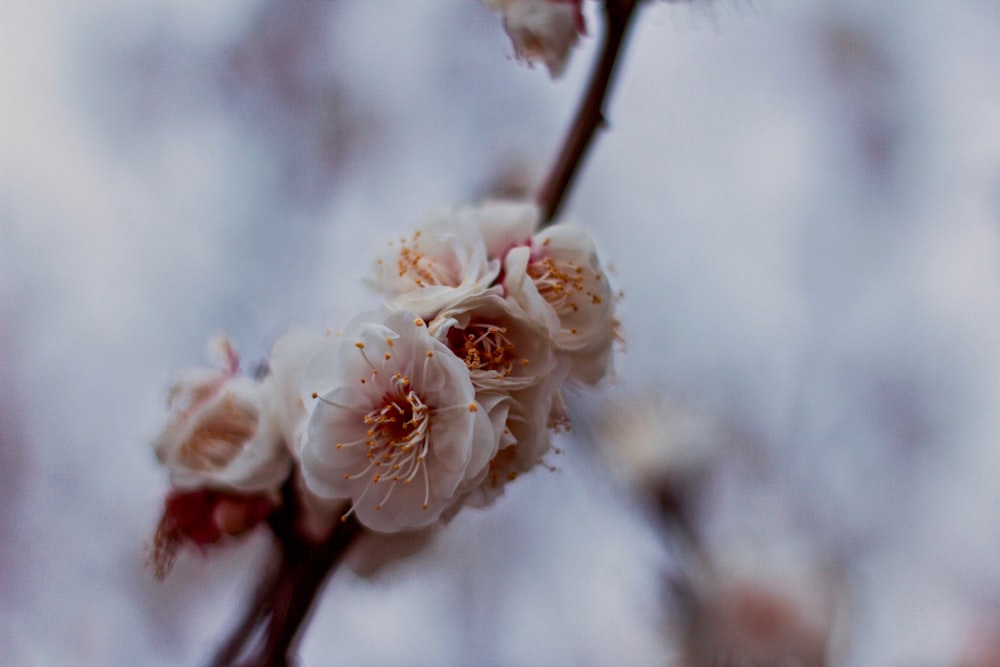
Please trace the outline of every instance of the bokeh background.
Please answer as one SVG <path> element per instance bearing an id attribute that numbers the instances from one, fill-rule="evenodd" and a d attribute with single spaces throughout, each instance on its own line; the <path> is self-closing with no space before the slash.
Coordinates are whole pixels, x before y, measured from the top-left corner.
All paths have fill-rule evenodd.
<path id="1" fill-rule="evenodd" d="M 300 648 L 303 665 L 675 665 L 687 650 L 670 582 L 689 576 L 690 558 L 643 490 L 652 473 L 698 486 L 692 522 L 718 576 L 776 589 L 816 606 L 827 665 L 909 667 L 1000 664 L 988 644 L 1000 629 L 1000 170 L 1000 5 L 993 0 L 769 2 L 651 3 L 639 18 L 609 109 L 610 130 L 601 135 L 567 204 L 566 215 L 591 229 L 619 287 L 626 342 L 613 384 L 569 397 L 577 424 L 544 468 L 515 482 L 491 509 L 461 513 L 424 551 L 368 579 L 340 570 L 329 585 Z M 164 422 L 166 389 L 176 370 L 205 363 L 208 338 L 225 330 L 251 365 L 283 330 L 296 323 L 335 327 L 378 300 L 361 285 L 369 246 L 440 208 L 534 190 L 556 150 L 595 54 L 600 25 L 595 3 L 586 1 L 590 32 L 561 80 L 515 63 L 498 17 L 473 0 L 92 2 L 72 4 L 45 1 L 5 3 L 0 12 L 0 662 L 9 665 L 177 665 L 202 663 L 238 610 L 266 553 L 266 535 L 180 562 L 165 583 L 155 583 L 143 556 L 168 484 L 148 445 Z"/>

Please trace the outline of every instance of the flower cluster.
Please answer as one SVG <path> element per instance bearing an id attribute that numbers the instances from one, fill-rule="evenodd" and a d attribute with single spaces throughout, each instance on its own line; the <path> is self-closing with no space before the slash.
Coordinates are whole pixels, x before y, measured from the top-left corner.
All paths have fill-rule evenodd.
<path id="1" fill-rule="evenodd" d="M 153 443 L 158 460 L 170 470 L 173 489 L 166 499 L 164 511 L 155 535 L 151 559 L 157 573 L 161 578 L 169 571 L 178 548 L 187 542 L 203 548 L 228 536 L 243 534 L 265 519 L 280 504 L 278 490 L 292 472 L 296 449 L 307 414 L 298 389 L 303 368 L 309 357 L 328 342 L 325 337 L 305 330 L 292 330 L 277 340 L 267 363 L 255 378 L 242 374 L 237 353 L 229 338 L 221 337 L 215 346 L 219 359 L 215 367 L 190 369 L 180 374 L 169 391 L 168 402 L 170 413 L 166 426 Z"/>
<path id="2" fill-rule="evenodd" d="M 591 239 L 582 229 L 565 223 L 540 230 L 538 208 L 527 203 L 493 202 L 477 207 L 454 210 L 430 219 L 409 235 L 377 247 L 369 284 L 385 297 L 382 309 L 358 315 L 336 336 L 298 330 L 279 338 L 259 378 L 242 375 L 233 345 L 223 339 L 220 367 L 183 373 L 170 392 L 171 418 L 154 444 L 158 459 L 170 469 L 174 486 L 157 538 L 157 567 L 168 566 L 178 543 L 188 540 L 200 546 L 249 529 L 280 504 L 278 489 L 294 475 L 304 511 L 342 518 L 352 514 L 370 530 L 386 533 L 422 529 L 452 516 L 463 504 L 485 506 L 501 493 L 506 483 L 541 462 L 551 448 L 550 430 L 567 425 L 560 388 L 566 381 L 594 385 L 609 373 L 616 330 L 612 293 Z"/>
<path id="3" fill-rule="evenodd" d="M 551 447 L 549 427 L 565 424 L 560 388 L 566 379 L 593 385 L 608 373 L 616 330 L 611 289 L 589 236 L 577 226 L 559 225 L 539 231 L 539 213 L 533 205 L 493 202 L 474 208 L 460 209 L 435 217 L 407 236 L 392 240 L 377 250 L 371 285 L 385 297 L 384 309 L 354 318 L 338 341 L 317 354 L 306 368 L 304 386 L 314 403 L 301 450 L 301 468 L 308 489 L 324 498 L 349 498 L 359 521 L 375 531 L 392 532 L 426 527 L 455 512 L 462 504 L 485 505 L 501 492 L 505 483 L 540 462 Z"/>

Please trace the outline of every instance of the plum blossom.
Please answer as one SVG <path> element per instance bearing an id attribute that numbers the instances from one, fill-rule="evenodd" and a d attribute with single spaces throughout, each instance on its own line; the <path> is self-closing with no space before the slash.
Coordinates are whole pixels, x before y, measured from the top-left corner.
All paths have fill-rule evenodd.
<path id="1" fill-rule="evenodd" d="M 262 389 L 281 430 L 283 438 L 293 456 L 298 454 L 298 444 L 301 440 L 308 414 L 301 392 L 302 375 L 308 361 L 320 350 L 333 342 L 332 335 L 305 327 L 296 327 L 281 335 L 273 344 L 267 364 L 267 373 L 262 382 Z"/>
<path id="2" fill-rule="evenodd" d="M 276 501 L 269 493 L 245 494 L 204 489 L 190 491 L 173 491 L 166 497 L 163 513 L 154 535 L 149 559 L 159 580 L 165 578 L 170 571 L 181 547 L 186 544 L 191 544 L 204 551 L 208 546 L 219 542 L 228 536 L 238 536 L 252 529 L 269 515 L 275 507 Z"/>
<path id="3" fill-rule="evenodd" d="M 520 317 L 511 309 L 511 305 L 495 292 L 487 292 L 467 299 L 441 312 L 429 326 L 431 333 L 444 343 L 466 364 L 474 386 L 481 390 L 509 391 L 536 384 L 553 371 L 557 361 L 545 332 L 530 320 Z"/>
<path id="4" fill-rule="evenodd" d="M 168 402 L 171 412 L 167 425 L 153 443 L 158 460 L 170 469 L 172 484 L 182 488 L 207 487 L 257 493 L 276 488 L 290 473 L 291 457 L 285 441 L 280 415 L 274 411 L 273 388 L 262 382 L 240 374 L 238 358 L 229 339 L 223 338 L 219 344 L 225 362 L 218 368 L 198 368 L 182 373 L 170 390 Z"/>
<path id="5" fill-rule="evenodd" d="M 420 528 L 433 524 L 466 484 L 480 476 L 497 450 L 499 435 L 486 411 L 477 400 L 467 367 L 447 346 L 430 334 L 424 321 L 411 312 L 399 311 L 357 317 L 347 328 L 342 339 L 321 351 L 306 370 L 306 390 L 313 383 L 314 406 L 301 453 L 302 473 L 309 490 L 324 498 L 351 498 L 351 510 L 362 524 L 375 531 L 390 532 Z"/>
<path id="6" fill-rule="evenodd" d="M 594 384 L 607 375 L 610 368 L 613 343 L 618 338 L 617 321 L 614 316 L 614 299 L 608 279 L 600 265 L 593 241 L 581 228 L 568 224 L 558 224 L 534 235 L 527 245 L 512 248 L 505 256 L 503 285 L 509 299 L 517 303 L 530 318 L 542 323 L 557 349 L 571 354 L 573 361 L 571 376 L 587 384 Z"/>
<path id="7" fill-rule="evenodd" d="M 484 0 L 485 4 L 492 9 L 501 13 L 505 30 L 510 38 L 517 58 L 530 63 L 540 61 L 544 63 L 553 79 L 559 77 L 565 68 L 571 50 L 585 31 L 585 24 L 580 0 Z"/>
<path id="8" fill-rule="evenodd" d="M 550 428 L 558 428 L 563 424 L 562 401 L 558 388 L 565 378 L 566 364 L 559 364 L 536 385 L 512 392 L 501 399 L 498 394 L 485 393 L 481 399 L 488 406 L 491 400 L 503 407 L 503 430 L 497 453 L 490 461 L 488 467 L 475 483 L 468 485 L 460 503 L 456 504 L 455 513 L 459 506 L 486 507 L 502 494 L 507 484 L 542 463 L 545 457 L 552 449 Z M 491 416 L 500 412 L 495 406 L 490 411 Z"/>
<path id="9" fill-rule="evenodd" d="M 389 298 L 388 306 L 395 310 L 408 310 L 421 317 L 430 318 L 440 309 L 469 295 L 480 293 L 488 289 L 499 273 L 500 261 L 488 258 L 482 236 L 474 226 L 463 223 L 453 211 L 441 214 L 425 223 L 408 236 L 391 240 L 378 250 L 375 261 L 375 276 L 370 282 L 375 289 Z"/>
<path id="10" fill-rule="evenodd" d="M 533 202 L 510 200 L 489 200 L 477 206 L 462 207 L 456 211 L 456 216 L 463 224 L 474 227 L 482 238 L 489 259 L 502 259 L 508 250 L 519 245 L 525 245 L 538 230 L 541 218 L 541 213 L 537 205 Z"/>

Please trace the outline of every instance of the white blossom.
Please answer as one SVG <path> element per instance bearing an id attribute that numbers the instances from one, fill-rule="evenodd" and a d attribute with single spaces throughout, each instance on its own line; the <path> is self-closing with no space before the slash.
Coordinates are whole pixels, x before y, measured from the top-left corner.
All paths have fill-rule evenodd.
<path id="1" fill-rule="evenodd" d="M 374 288 L 389 297 L 388 307 L 397 310 L 408 310 L 421 317 L 432 318 L 439 310 L 472 294 L 488 290 L 500 272 L 500 260 L 488 258 L 482 235 L 476 227 L 462 222 L 454 210 L 431 219 L 408 236 L 391 240 L 377 250 L 374 277 L 370 282 Z"/>
<path id="2" fill-rule="evenodd" d="M 509 298 L 518 304 L 530 318 L 541 323 L 548 331 L 556 348 L 571 354 L 573 360 L 572 377 L 588 384 L 594 384 L 604 377 L 610 370 L 612 347 L 617 335 L 617 321 L 613 313 L 614 300 L 608 279 L 600 265 L 593 241 L 581 228 L 567 224 L 557 224 L 533 236 L 528 245 L 513 248 L 505 255 L 503 284 Z"/>
<path id="3" fill-rule="evenodd" d="M 474 385 L 481 390 L 511 391 L 536 384 L 553 371 L 557 361 L 545 331 L 535 323 L 516 314 L 509 303 L 496 293 L 488 292 L 473 296 L 441 312 L 429 326 L 430 332 L 449 347 L 466 365 Z"/>
<path id="4" fill-rule="evenodd" d="M 580 0 L 484 0 L 486 5 L 502 14 L 504 27 L 511 40 L 516 57 L 531 64 L 539 60 L 544 63 L 553 79 L 560 76 L 564 69 L 571 50 L 585 30 Z"/>
<path id="5" fill-rule="evenodd" d="M 486 507 L 502 494 L 507 484 L 542 463 L 546 455 L 552 450 L 551 437 L 551 427 L 563 425 L 560 416 L 561 400 L 558 389 L 565 378 L 565 365 L 560 365 L 544 377 L 541 383 L 512 393 L 500 399 L 495 393 L 482 395 L 483 404 L 489 405 L 491 400 L 495 406 L 490 413 L 503 415 L 503 434 L 496 455 L 491 459 L 487 468 L 475 484 L 468 485 L 460 504 L 476 507 Z"/>
<path id="6" fill-rule="evenodd" d="M 301 327 L 289 330 L 277 339 L 272 347 L 267 364 L 267 373 L 262 382 L 262 389 L 271 411 L 276 418 L 284 440 L 293 456 L 297 454 L 308 413 L 301 391 L 302 375 L 307 363 L 318 351 L 334 341 L 331 336 L 309 328 Z"/>
<path id="7" fill-rule="evenodd" d="M 457 210 L 456 215 L 463 224 L 474 227 L 482 238 L 489 259 L 502 259 L 508 250 L 514 247 L 527 244 L 532 236 L 538 231 L 541 215 L 539 208 L 533 201 L 489 200 L 479 205 L 466 207 Z"/>
<path id="8" fill-rule="evenodd" d="M 220 344 L 227 360 L 223 367 L 193 369 L 181 374 L 171 389 L 168 400 L 171 414 L 166 427 L 153 443 L 157 458 L 171 470 L 171 482 L 178 487 L 213 487 L 248 492 L 272 490 L 289 474 L 291 459 L 285 440 L 280 417 L 273 411 L 274 401 L 270 400 L 271 392 L 260 382 L 240 374 L 236 354 L 228 340 L 224 338 Z"/>
<path id="9" fill-rule="evenodd" d="M 361 316 L 348 326 L 342 339 L 318 353 L 306 371 L 306 390 L 314 383 L 315 404 L 301 454 L 302 475 L 311 491 L 325 498 L 350 498 L 359 521 L 373 530 L 388 532 L 421 528 L 434 523 L 467 481 L 479 476 L 497 449 L 499 436 L 486 411 L 478 401 L 465 363 L 429 332 L 424 322 L 410 311 Z"/>

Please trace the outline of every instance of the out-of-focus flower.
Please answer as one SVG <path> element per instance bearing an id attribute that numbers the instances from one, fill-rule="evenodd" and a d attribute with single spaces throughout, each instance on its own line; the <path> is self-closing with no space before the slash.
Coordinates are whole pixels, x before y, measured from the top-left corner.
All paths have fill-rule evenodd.
<path id="1" fill-rule="evenodd" d="M 724 436 L 721 425 L 703 410 L 697 409 L 652 387 L 641 387 L 604 397 L 595 416 L 596 434 L 610 468 L 625 481 L 640 488 L 655 489 L 663 485 L 681 483 L 701 476 L 719 454 L 719 442 Z"/>
<path id="2" fill-rule="evenodd" d="M 572 355 L 571 376 L 587 384 L 595 384 L 607 375 L 610 369 L 613 344 L 618 334 L 612 291 L 607 277 L 600 265 L 593 241 L 581 228 L 567 224 L 558 224 L 534 235 L 528 245 L 513 248 L 505 255 L 503 284 L 509 298 L 520 306 L 528 316 L 546 328 L 556 348 Z"/>
<path id="3" fill-rule="evenodd" d="M 480 478 L 466 488 L 461 504 L 476 507 L 486 507 L 503 494 L 507 484 L 542 463 L 545 456 L 552 450 L 551 429 L 561 427 L 565 421 L 562 411 L 562 401 L 558 386 L 565 380 L 565 364 L 560 364 L 544 376 L 541 383 L 513 392 L 501 399 L 496 394 L 484 393 L 480 399 L 488 407 L 492 401 L 502 401 L 503 414 L 502 435 L 497 452 Z M 490 411 L 491 416 L 498 411 L 493 407 Z"/>
<path id="4" fill-rule="evenodd" d="M 301 391 L 302 375 L 307 362 L 322 348 L 334 342 L 331 336 L 309 328 L 301 327 L 289 330 L 278 338 L 272 347 L 267 364 L 267 372 L 262 381 L 262 390 L 287 446 L 293 457 L 297 455 L 308 414 Z"/>
<path id="5" fill-rule="evenodd" d="M 396 310 L 408 310 L 421 317 L 432 318 L 439 310 L 468 296 L 486 291 L 497 277 L 500 267 L 499 260 L 488 258 L 482 236 L 475 226 L 463 223 L 453 211 L 441 214 L 422 225 L 409 236 L 390 241 L 376 253 L 375 275 L 371 283 L 374 288 L 390 298 L 389 307 Z"/>
<path id="6" fill-rule="evenodd" d="M 169 573 L 180 547 L 187 543 L 192 544 L 202 550 L 228 536 L 240 535 L 252 529 L 267 517 L 275 507 L 275 498 L 268 494 L 241 494 L 201 489 L 193 491 L 176 491 L 169 494 L 165 502 L 164 511 L 154 536 L 150 559 L 157 577 L 162 579 Z"/>
<path id="7" fill-rule="evenodd" d="M 437 536 L 439 531 L 434 528 L 420 530 L 386 533 L 367 532 L 363 534 L 346 554 L 345 563 L 357 575 L 368 578 L 374 577 L 393 564 L 426 548 Z"/>
<path id="8" fill-rule="evenodd" d="M 485 5 L 502 14 L 504 27 L 511 40 L 517 58 L 530 63 L 542 61 L 553 78 L 560 76 L 564 69 L 571 50 L 585 31 L 585 23 L 580 0 L 484 0 Z"/>
<path id="9" fill-rule="evenodd" d="M 318 353 L 306 371 L 307 382 L 318 385 L 312 390 L 316 401 L 301 454 L 302 473 L 310 490 L 323 498 L 350 498 L 359 521 L 375 531 L 391 532 L 420 528 L 433 524 L 461 490 L 462 484 L 480 475 L 497 450 L 499 436 L 486 411 L 477 401 L 467 366 L 445 345 L 430 334 L 425 323 L 412 312 L 400 311 L 362 316 L 346 328 L 343 339 Z"/>
<path id="10" fill-rule="evenodd" d="M 170 391 L 168 402 L 171 414 L 166 427 L 153 444 L 158 460 L 170 469 L 172 484 L 182 488 L 206 487 L 251 492 L 273 490 L 288 476 L 292 459 L 284 437 L 281 415 L 274 412 L 273 388 L 239 373 L 238 359 L 229 340 L 223 338 L 219 346 L 226 357 L 223 367 L 215 369 L 193 369 L 182 374 Z"/>
<path id="11" fill-rule="evenodd" d="M 693 667 L 710 664 L 736 664 L 758 667 L 786 664 L 804 667 L 824 667 L 836 616 L 839 589 L 830 562 L 824 565 L 818 555 L 786 534 L 769 535 L 767 545 L 758 545 L 755 541 L 727 541 L 723 549 L 708 549 L 707 553 L 716 555 L 690 580 L 690 589 L 679 610 L 683 620 L 680 637 L 685 658 L 680 664 Z"/>

